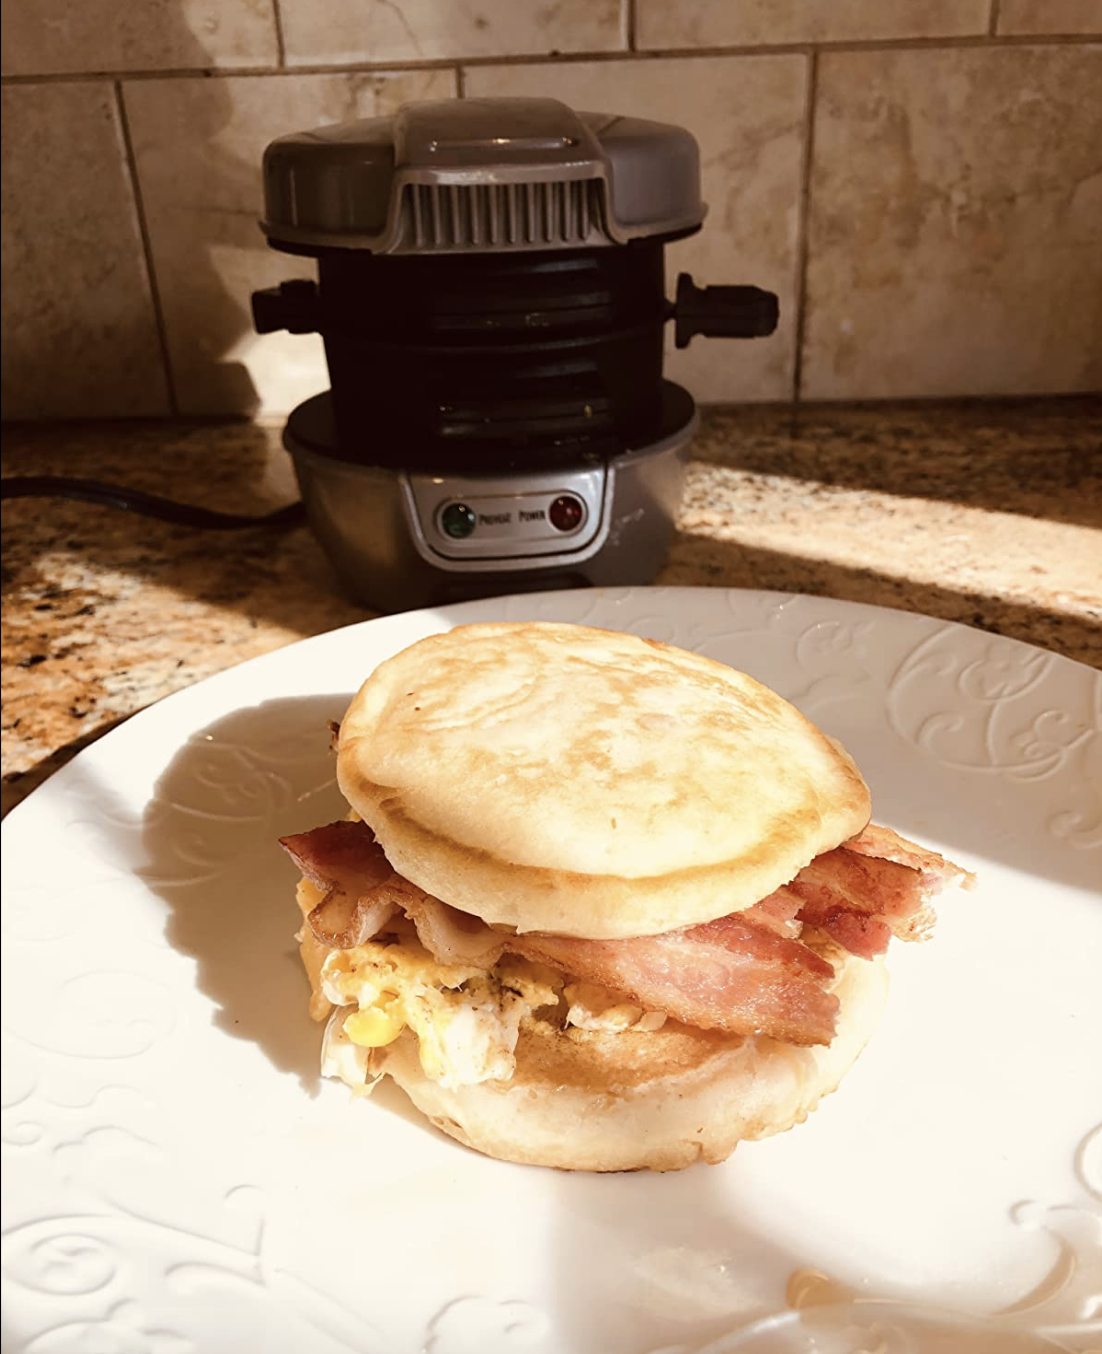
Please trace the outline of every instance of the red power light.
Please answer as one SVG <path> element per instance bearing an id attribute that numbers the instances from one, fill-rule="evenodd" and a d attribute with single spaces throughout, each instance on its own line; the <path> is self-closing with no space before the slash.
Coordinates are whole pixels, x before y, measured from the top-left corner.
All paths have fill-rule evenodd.
<path id="1" fill-rule="evenodd" d="M 555 499 L 550 506 L 548 513 L 549 520 L 554 527 L 561 532 L 569 532 L 574 530 L 581 524 L 584 514 L 584 507 L 581 501 L 572 495 L 562 495 Z"/>

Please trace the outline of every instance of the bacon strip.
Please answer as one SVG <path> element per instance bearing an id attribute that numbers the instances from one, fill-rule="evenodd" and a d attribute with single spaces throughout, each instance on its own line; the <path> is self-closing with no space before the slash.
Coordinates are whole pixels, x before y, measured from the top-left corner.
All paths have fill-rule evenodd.
<path id="1" fill-rule="evenodd" d="M 755 905 L 745 910 L 740 914 L 744 919 L 769 928 L 777 934 L 792 939 L 798 939 L 802 929 L 802 922 L 798 917 L 803 902 L 799 897 L 782 887 Z"/>
<path id="2" fill-rule="evenodd" d="M 907 929 L 905 924 L 925 907 L 926 897 L 921 875 L 913 869 L 887 860 L 854 854 L 843 847 L 817 856 L 787 887 L 803 900 L 805 907 L 846 907 L 882 918 L 896 929 Z"/>
<path id="3" fill-rule="evenodd" d="M 479 918 L 454 908 L 427 894 L 422 894 L 406 903 L 406 911 L 413 921 L 421 944 L 441 963 L 455 965 L 473 965 L 489 969 L 495 965 L 503 952 L 505 937 L 488 926 Z"/>
<path id="4" fill-rule="evenodd" d="M 892 931 L 885 922 L 876 917 L 858 910 L 841 907 L 830 907 L 817 911 L 813 908 L 807 907 L 801 911 L 801 917 L 809 925 L 818 928 L 852 954 L 863 959 L 871 959 L 885 953 L 892 937 Z"/>
<path id="5" fill-rule="evenodd" d="M 822 930 L 854 953 L 867 958 L 885 951 L 893 933 L 905 938 L 914 938 L 928 930 L 934 918 L 926 905 L 920 874 L 906 867 L 886 860 L 858 857 L 841 848 L 822 854 L 802 870 L 787 887 L 801 902 L 799 920 Z"/>
<path id="6" fill-rule="evenodd" d="M 302 834 L 280 838 L 281 844 L 306 878 L 325 894 L 322 900 L 310 913 L 306 921 L 318 942 L 343 949 L 363 943 L 381 930 L 397 911 L 413 905 L 422 892 L 392 869 L 370 827 L 362 821 L 338 821 Z"/>
<path id="7" fill-rule="evenodd" d="M 843 850 L 864 856 L 874 857 L 905 866 L 920 873 L 929 898 L 951 886 L 958 885 L 969 890 L 975 887 L 977 877 L 969 871 L 947 860 L 939 854 L 901 837 L 891 829 L 871 823 L 862 833 L 843 844 Z"/>
<path id="8" fill-rule="evenodd" d="M 857 956 L 870 958 L 885 951 L 893 934 L 903 940 L 922 939 L 929 933 L 935 918 L 929 900 L 953 884 L 974 885 L 974 876 L 937 854 L 902 838 L 889 828 L 871 825 L 860 834 L 833 851 L 821 854 L 798 874 L 785 891 L 794 894 L 802 901 L 798 920 L 821 929 Z"/>
<path id="9" fill-rule="evenodd" d="M 640 1004 L 697 1027 L 746 1034 L 760 1032 L 794 1044 L 827 1044 L 833 1038 L 838 1000 L 826 987 L 835 972 L 827 961 L 797 939 L 804 925 L 814 927 L 854 954 L 868 959 L 884 952 L 893 934 L 907 940 L 922 936 L 933 920 L 929 900 L 951 884 L 974 885 L 974 877 L 967 871 L 875 824 L 841 847 L 818 856 L 788 884 L 745 911 L 680 931 L 619 941 L 599 941 L 537 934 L 507 936 L 434 898 L 393 871 L 367 823 L 342 821 L 280 841 L 302 871 L 326 895 L 307 919 L 312 933 L 324 944 L 346 949 L 375 935 L 401 908 L 414 922 L 420 941 L 440 962 L 492 967 L 505 949 L 562 970 L 575 979 L 624 993 Z"/>
<path id="10" fill-rule="evenodd" d="M 736 914 L 685 930 L 619 941 L 595 941 L 530 933 L 508 938 L 507 948 L 533 960 L 553 965 L 578 979 L 627 994 L 647 1009 L 663 1011 L 686 1024 L 744 1034 L 760 1032 L 797 1045 L 826 1044 L 834 1037 L 838 999 L 823 985 L 833 977 L 833 967 L 806 947 Z"/>

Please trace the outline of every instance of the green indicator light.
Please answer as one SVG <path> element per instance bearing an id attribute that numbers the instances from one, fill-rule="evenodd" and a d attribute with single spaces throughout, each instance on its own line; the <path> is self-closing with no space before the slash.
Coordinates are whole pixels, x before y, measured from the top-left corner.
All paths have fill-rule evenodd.
<path id="1" fill-rule="evenodd" d="M 467 505 L 462 503 L 452 503 L 442 511 L 440 520 L 443 531 L 450 537 L 457 539 L 465 538 L 471 535 L 475 529 L 477 520 L 475 512 Z"/>

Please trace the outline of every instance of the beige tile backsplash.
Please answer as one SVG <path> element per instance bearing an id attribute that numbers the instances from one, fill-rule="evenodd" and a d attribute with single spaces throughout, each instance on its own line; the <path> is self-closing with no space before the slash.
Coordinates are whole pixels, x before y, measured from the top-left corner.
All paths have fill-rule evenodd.
<path id="1" fill-rule="evenodd" d="M 55 73 L 114 71 L 150 71 L 274 65 L 278 59 L 277 31 L 272 0 L 115 0 L 11 0 L 2 7 L 2 74 L 34 76 Z"/>
<path id="2" fill-rule="evenodd" d="M 1031 35 L 1038 34 L 1093 35 L 1102 34 L 1102 0 L 1001 0 L 998 12 L 996 31 L 1001 35 Z"/>
<path id="3" fill-rule="evenodd" d="M 0 293 L 3 338 L 2 397 L 5 418 L 29 418 L 56 415 L 155 415 L 169 412 L 168 393 L 114 88 L 104 83 L 69 82 L 6 87 L 2 93 L 2 283 Z"/>
<path id="4" fill-rule="evenodd" d="M 1102 120 L 1084 116 L 1102 91 L 1102 47 L 1015 47 L 1005 48 L 828 53 L 821 59 L 810 201 L 803 393 L 812 400 L 1102 389 Z M 884 306 L 886 296 L 908 299 L 906 306 Z"/>
<path id="5" fill-rule="evenodd" d="M 259 230 L 261 151 L 275 135 L 319 124 L 389 112 L 409 100 L 544 93 L 580 107 L 644 115 L 688 126 L 700 142 L 708 218 L 701 233 L 668 249 L 669 277 L 688 270 L 699 283 L 756 282 L 780 296 L 782 320 L 774 337 L 744 344 L 701 340 L 669 357 L 667 372 L 707 403 L 1082 391 L 1102 388 L 1102 43 L 1102 0 L 538 0 L 134 0 L 9 0 L 3 7 L 3 394 L 5 418 L 283 411 L 328 383 L 319 338 L 252 333 L 250 292 L 312 271 L 313 263 L 269 251 Z"/>
<path id="6" fill-rule="evenodd" d="M 462 58 L 615 51 L 625 47 L 626 22 L 623 7 L 628 0 L 551 0 L 548 4 L 526 0 L 301 0 L 280 0 L 288 64 L 444 60 Z"/>
<path id="7" fill-rule="evenodd" d="M 989 21 L 990 0 L 675 0 L 637 0 L 639 47 L 657 49 L 823 42 L 956 36 L 986 33 Z"/>

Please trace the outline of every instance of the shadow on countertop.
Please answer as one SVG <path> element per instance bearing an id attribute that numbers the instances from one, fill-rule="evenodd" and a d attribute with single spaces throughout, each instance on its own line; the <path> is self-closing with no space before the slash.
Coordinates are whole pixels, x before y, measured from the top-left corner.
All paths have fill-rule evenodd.
<path id="1" fill-rule="evenodd" d="M 307 635 L 365 618 L 370 612 L 339 593 L 325 557 L 305 526 L 283 529 L 260 527 L 216 532 L 172 524 L 103 506 L 62 499 L 15 499 L 4 502 L 3 590 L 13 604 L 40 589 L 44 597 L 31 603 L 42 613 L 65 593 L 79 592 L 83 605 L 96 605 L 96 596 L 84 596 L 80 578 L 67 590 L 54 583 L 59 558 L 93 583 L 98 575 L 166 588 L 202 603 L 234 609 L 254 623 L 272 622 Z M 238 420 L 206 420 L 21 426 L 4 429 L 4 475 L 61 475 L 99 480 L 215 510 L 262 516 L 291 501 L 298 495 L 277 426 Z M 118 600 L 122 587 L 104 587 L 102 601 Z"/>
<path id="2" fill-rule="evenodd" d="M 812 484 L 947 502 L 1034 518 L 1102 528 L 1102 394 L 991 401 L 978 400 L 870 403 L 847 405 L 752 406 L 706 410 L 694 449 L 695 459 L 748 472 L 784 477 Z"/>

